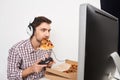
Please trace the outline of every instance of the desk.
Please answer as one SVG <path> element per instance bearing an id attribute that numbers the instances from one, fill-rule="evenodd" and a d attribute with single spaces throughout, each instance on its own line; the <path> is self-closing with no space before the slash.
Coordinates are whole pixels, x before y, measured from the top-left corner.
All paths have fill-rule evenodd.
<path id="1" fill-rule="evenodd" d="M 42 78 L 38 80 L 51 80 L 49 79 L 44 77 Z"/>

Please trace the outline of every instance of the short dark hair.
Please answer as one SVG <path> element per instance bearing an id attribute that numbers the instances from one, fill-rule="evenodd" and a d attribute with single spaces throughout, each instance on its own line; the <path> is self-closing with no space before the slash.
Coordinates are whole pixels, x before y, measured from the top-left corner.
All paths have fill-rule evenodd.
<path id="1" fill-rule="evenodd" d="M 31 38 L 34 34 L 36 26 L 37 27 L 42 23 L 44 22 L 50 24 L 53 22 L 49 19 L 43 16 L 37 16 L 39 17 L 35 17 L 32 23 L 29 23 L 28 28 L 29 26 L 30 31 L 32 27 L 33 31 Z"/>

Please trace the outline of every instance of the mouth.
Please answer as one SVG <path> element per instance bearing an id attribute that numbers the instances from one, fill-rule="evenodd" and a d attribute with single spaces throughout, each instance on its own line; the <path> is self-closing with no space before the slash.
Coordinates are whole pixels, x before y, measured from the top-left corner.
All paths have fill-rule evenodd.
<path id="1" fill-rule="evenodd" d="M 43 38 L 41 41 L 41 45 L 40 45 L 39 49 L 48 50 L 53 48 L 54 46 L 51 41 L 47 38 Z"/>

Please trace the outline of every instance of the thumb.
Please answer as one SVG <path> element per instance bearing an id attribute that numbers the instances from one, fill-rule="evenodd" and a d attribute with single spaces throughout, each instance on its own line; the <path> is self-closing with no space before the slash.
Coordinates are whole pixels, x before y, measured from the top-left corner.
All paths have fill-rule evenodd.
<path id="1" fill-rule="evenodd" d="M 47 65 L 39 65 L 42 67 L 47 67 Z"/>

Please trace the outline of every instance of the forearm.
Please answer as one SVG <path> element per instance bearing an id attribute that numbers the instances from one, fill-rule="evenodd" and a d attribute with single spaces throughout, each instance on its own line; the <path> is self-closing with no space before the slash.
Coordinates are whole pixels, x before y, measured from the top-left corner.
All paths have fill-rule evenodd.
<path id="1" fill-rule="evenodd" d="M 7 66 L 7 76 L 8 80 L 23 80 L 22 77 L 22 71 L 19 67 L 19 63 L 21 63 L 19 61 L 21 60 L 20 56 L 16 53 L 18 53 L 17 49 L 15 49 L 11 48 L 9 51 L 8 61 Z"/>
<path id="2" fill-rule="evenodd" d="M 35 72 L 33 71 L 32 67 L 33 66 L 29 67 L 26 69 L 22 71 L 22 77 L 24 78 L 33 73 Z"/>

